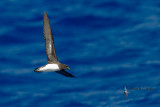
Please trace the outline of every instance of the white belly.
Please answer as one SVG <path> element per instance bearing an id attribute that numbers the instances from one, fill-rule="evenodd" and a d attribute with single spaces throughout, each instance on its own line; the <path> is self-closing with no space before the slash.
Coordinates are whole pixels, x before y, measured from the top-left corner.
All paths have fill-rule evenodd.
<path id="1" fill-rule="evenodd" d="M 56 64 L 47 64 L 47 65 L 40 68 L 39 71 L 47 71 L 45 72 L 58 71 L 59 70 L 59 66 Z"/>

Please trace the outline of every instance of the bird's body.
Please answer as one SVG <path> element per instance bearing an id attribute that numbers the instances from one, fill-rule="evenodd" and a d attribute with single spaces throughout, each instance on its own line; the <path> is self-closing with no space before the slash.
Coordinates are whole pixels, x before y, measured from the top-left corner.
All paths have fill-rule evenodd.
<path id="1" fill-rule="evenodd" d="M 44 72 L 42 71 L 48 72 L 52 72 L 60 70 L 58 64 L 48 64 L 39 68 L 38 72 Z"/>
<path id="2" fill-rule="evenodd" d="M 124 90 L 125 88 L 124 94 L 126 94 L 126 98 L 128 101 L 128 94 L 129 92 L 127 90 L 126 85 L 125 87 Z"/>
<path id="3" fill-rule="evenodd" d="M 47 64 L 41 67 L 35 69 L 34 71 L 37 72 L 56 72 L 68 77 L 74 77 L 73 75 L 65 71 L 65 69 L 71 70 L 70 69 L 68 66 L 68 65 L 60 63 L 58 60 L 55 49 L 53 35 L 52 36 L 52 31 L 50 25 L 48 17 L 46 12 L 44 12 L 43 25 L 43 29 L 45 41 L 45 47 L 47 58 Z"/>

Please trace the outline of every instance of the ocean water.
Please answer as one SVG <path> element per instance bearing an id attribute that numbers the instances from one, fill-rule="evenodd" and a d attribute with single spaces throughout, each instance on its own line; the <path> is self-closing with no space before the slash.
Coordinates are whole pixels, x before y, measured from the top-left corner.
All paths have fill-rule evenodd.
<path id="1" fill-rule="evenodd" d="M 143 107 L 160 107 L 160 21 L 160 0 L 54 0 L 50 1 L 42 0 L 1 0 L 0 3 L 0 59 L 0 107 Z M 54 37 L 56 50 L 59 61 L 67 65 L 71 68 L 70 72 L 78 78 L 68 78 L 54 72 L 46 73 L 35 73 L 34 69 L 46 64 L 46 58 L 43 31 L 43 17 L 44 11 L 47 11 L 50 21 Z M 129 92 L 128 102 L 124 94 L 124 86 L 126 86 Z M 133 90 L 133 88 L 137 88 L 139 90 Z"/>

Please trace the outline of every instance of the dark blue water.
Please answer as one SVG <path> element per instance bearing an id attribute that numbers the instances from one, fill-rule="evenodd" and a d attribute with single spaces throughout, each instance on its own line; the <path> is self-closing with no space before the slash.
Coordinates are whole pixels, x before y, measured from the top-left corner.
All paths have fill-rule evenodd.
<path id="1" fill-rule="evenodd" d="M 0 71 L 0 107 L 141 107 L 160 106 L 160 93 L 160 1 L 156 0 L 54 0 L 50 1 L 44 0 L 1 0 L 0 3 Z M 34 69 L 46 64 L 46 58 L 43 33 L 43 15 L 45 10 L 47 11 L 50 21 L 54 36 L 56 51 L 60 62 L 69 65 L 71 69 L 70 72 L 78 78 L 68 78 L 54 72 L 50 73 L 35 73 Z M 155 90 L 129 90 L 129 97 L 128 101 L 123 93 L 125 84 L 127 88 L 144 87 L 152 88 Z"/>

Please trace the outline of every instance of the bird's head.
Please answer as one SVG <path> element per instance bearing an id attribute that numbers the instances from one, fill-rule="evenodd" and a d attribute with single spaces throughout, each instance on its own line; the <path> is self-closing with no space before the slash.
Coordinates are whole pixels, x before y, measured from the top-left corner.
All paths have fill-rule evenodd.
<path id="1" fill-rule="evenodd" d="M 64 64 L 63 63 L 63 68 L 66 69 L 71 70 L 68 65 Z"/>

